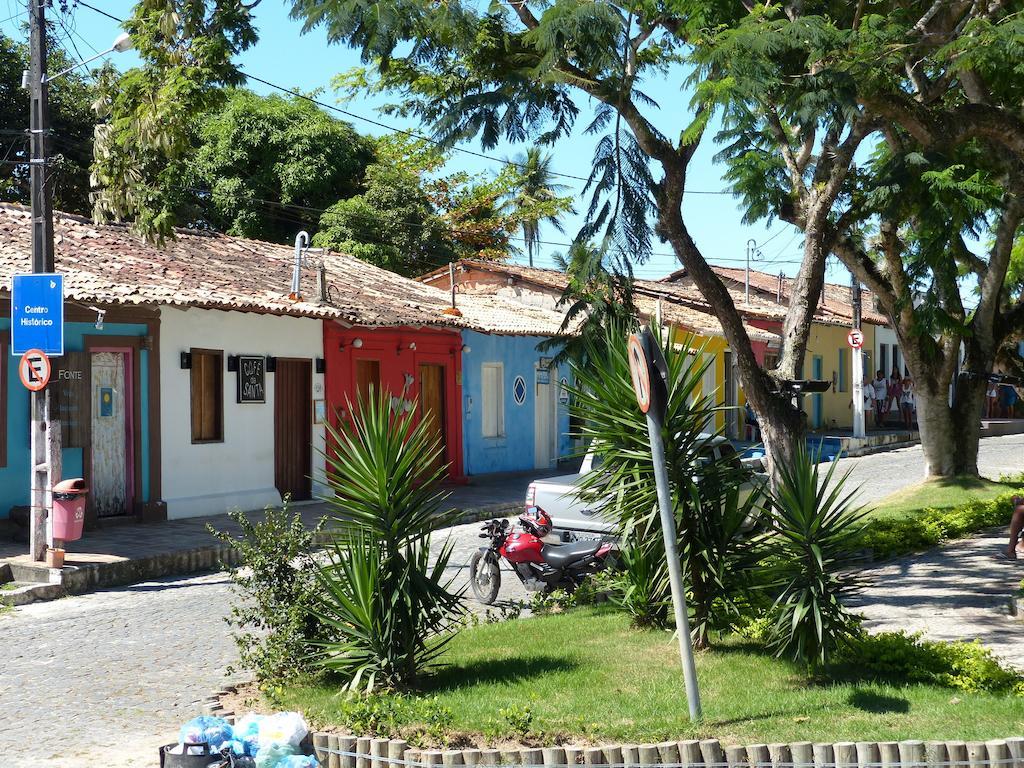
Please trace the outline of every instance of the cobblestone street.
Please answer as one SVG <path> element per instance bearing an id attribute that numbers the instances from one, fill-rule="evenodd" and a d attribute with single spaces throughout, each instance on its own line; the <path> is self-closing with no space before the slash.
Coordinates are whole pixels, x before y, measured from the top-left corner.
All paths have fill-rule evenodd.
<path id="1" fill-rule="evenodd" d="M 224 671 L 235 655 L 223 618 L 227 614 L 231 588 L 223 575 L 210 574 L 186 578 L 162 580 L 24 607 L 0 617 L 0 652 L 5 662 L 0 684 L 0 768 L 147 768 L 155 763 L 158 745 L 172 740 L 180 723 L 195 713 L 198 700 L 224 683 Z M 879 578 L 862 599 L 873 627 L 923 629 L 941 639 L 981 637 L 1020 664 L 1024 659 L 1010 647 L 1020 628 L 998 613 L 997 597 L 1024 575 L 1024 566 L 994 561 L 999 539 L 980 537 L 918 557 L 901 560 L 877 569 Z M 920 448 L 842 461 L 841 465 L 854 467 L 853 482 L 864 484 L 863 501 L 877 499 L 920 477 Z M 983 473 L 993 475 L 1020 470 L 1024 436 L 985 439 L 981 450 Z M 465 582 L 465 563 L 481 543 L 479 522 L 452 529 L 455 546 L 452 562 L 460 584 Z M 526 597 L 512 574 L 503 574 L 502 599 Z"/>

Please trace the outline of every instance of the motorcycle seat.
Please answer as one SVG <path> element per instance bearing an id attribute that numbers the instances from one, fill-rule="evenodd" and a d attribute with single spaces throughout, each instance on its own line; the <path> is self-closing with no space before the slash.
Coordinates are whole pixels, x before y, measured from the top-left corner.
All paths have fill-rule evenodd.
<path id="1" fill-rule="evenodd" d="M 595 554 L 600 548 L 603 542 L 595 539 L 555 545 L 545 545 L 542 549 L 542 556 L 547 563 L 553 567 L 560 568 L 568 564 Z"/>

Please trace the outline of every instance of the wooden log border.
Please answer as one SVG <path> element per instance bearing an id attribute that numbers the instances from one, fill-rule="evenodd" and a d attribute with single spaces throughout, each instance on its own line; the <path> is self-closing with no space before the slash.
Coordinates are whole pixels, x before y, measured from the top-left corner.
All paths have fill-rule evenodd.
<path id="1" fill-rule="evenodd" d="M 314 753 L 324 768 L 427 768 L 431 766 L 514 766 L 518 768 L 560 768 L 579 765 L 591 768 L 644 768 L 658 766 L 669 768 L 1024 768 L 1024 737 L 982 741 L 930 741 L 810 743 L 805 742 L 741 745 L 723 745 L 716 739 L 669 741 L 656 743 L 591 746 L 567 745 L 543 748 L 461 749 L 412 749 L 406 740 L 360 737 L 318 732 L 310 735 Z"/>

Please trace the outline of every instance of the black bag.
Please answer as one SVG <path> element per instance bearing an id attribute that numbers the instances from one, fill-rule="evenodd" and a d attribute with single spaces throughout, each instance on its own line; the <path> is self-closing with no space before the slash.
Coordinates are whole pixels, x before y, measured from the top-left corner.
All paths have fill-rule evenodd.
<path id="1" fill-rule="evenodd" d="M 207 742 L 185 743 L 185 754 L 173 754 L 169 751 L 179 746 L 176 742 L 160 748 L 160 768 L 208 768 L 211 764 L 218 764 L 221 758 L 220 754 L 211 750 Z M 187 754 L 192 747 L 202 747 L 202 754 Z"/>

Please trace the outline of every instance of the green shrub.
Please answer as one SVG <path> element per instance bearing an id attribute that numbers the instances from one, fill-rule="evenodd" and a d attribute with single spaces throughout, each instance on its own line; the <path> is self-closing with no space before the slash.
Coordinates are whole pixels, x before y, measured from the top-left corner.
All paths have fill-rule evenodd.
<path id="1" fill-rule="evenodd" d="M 436 489 L 446 469 L 440 460 L 442 447 L 427 420 L 415 421 L 416 409 L 393 412 L 389 393 L 371 393 L 341 429 L 328 428 L 331 451 L 327 454 L 328 483 L 333 493 L 329 500 L 339 529 L 328 559 L 316 571 L 318 589 L 312 611 L 325 629 L 326 638 L 319 643 L 319 664 L 341 677 L 345 688 L 353 692 L 408 688 L 436 661 L 460 624 L 463 611 L 460 593 L 452 592 L 452 579 L 446 572 L 452 549 L 449 541 L 442 546 L 435 559 L 431 557 L 431 534 L 454 523 L 458 513 L 444 505 L 446 495 Z"/>
<path id="2" fill-rule="evenodd" d="M 240 511 L 231 511 L 228 516 L 241 528 L 240 537 L 207 526 L 211 533 L 235 551 L 237 565 L 227 569 L 237 597 L 226 620 L 233 629 L 232 635 L 239 653 L 239 666 L 252 673 L 259 687 L 270 694 L 278 684 L 312 672 L 309 656 L 310 644 L 322 639 L 319 624 L 309 612 L 315 593 L 315 566 L 312 556 L 315 535 L 323 526 L 323 520 L 313 529 L 307 529 L 299 512 L 292 513 L 287 498 L 280 509 L 268 507 L 262 520 L 252 520 Z"/>
<path id="3" fill-rule="evenodd" d="M 387 695 L 347 696 L 338 710 L 337 724 L 360 736 L 373 736 L 381 738 L 406 737 L 411 743 L 445 744 L 452 727 L 453 716 L 451 710 L 440 703 L 436 697 L 413 697 L 397 694 Z"/>
<path id="4" fill-rule="evenodd" d="M 925 640 L 920 633 L 911 634 L 901 631 L 860 635 L 841 652 L 837 663 L 855 676 L 894 682 L 899 684 L 916 683 L 934 684 L 969 692 L 1024 693 L 1024 677 L 1012 669 L 1002 665 L 992 652 L 977 642 L 940 642 Z"/>
<path id="5" fill-rule="evenodd" d="M 769 613 L 772 620 L 767 646 L 778 656 L 786 655 L 811 667 L 820 667 L 858 631 L 859 620 L 844 606 L 845 601 L 859 588 L 858 578 L 851 569 L 850 540 L 857 537 L 865 511 L 853 507 L 851 501 L 855 491 L 844 493 L 845 476 L 833 482 L 835 463 L 829 463 L 825 476 L 819 480 L 820 464 L 801 443 L 796 449 L 792 462 L 781 466 L 778 486 L 771 491 L 770 528 L 764 540 L 765 567 L 770 577 L 769 588 L 775 599 Z"/>
<path id="6" fill-rule="evenodd" d="M 871 549 L 875 559 L 883 559 L 929 548 L 948 540 L 965 537 L 987 528 L 1008 525 L 1013 511 L 1012 498 L 1022 491 L 1004 493 L 990 501 L 972 501 L 952 509 L 927 509 L 916 515 L 908 517 L 889 517 L 869 520 L 857 541 L 857 546 Z"/>

